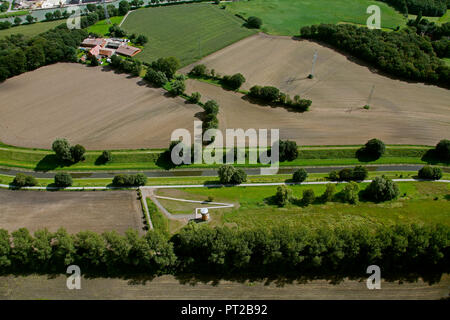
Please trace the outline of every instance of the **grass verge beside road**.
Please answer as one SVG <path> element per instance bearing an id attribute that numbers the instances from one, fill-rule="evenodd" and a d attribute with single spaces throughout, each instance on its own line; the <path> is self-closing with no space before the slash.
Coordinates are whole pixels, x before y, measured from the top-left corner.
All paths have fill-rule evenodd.
<path id="1" fill-rule="evenodd" d="M 16 168 L 39 171 L 83 171 L 87 172 L 94 171 L 146 170 L 159 169 L 168 169 L 172 167 L 166 158 L 162 156 L 163 150 L 159 149 L 137 150 L 126 150 L 112 151 L 113 160 L 105 164 L 100 161 L 101 151 L 87 151 L 85 161 L 70 165 L 66 165 L 59 163 L 53 152 L 49 150 L 31 149 L 0 145 L 0 166 L 12 168 Z M 280 167 L 313 166 L 324 166 L 382 164 L 426 164 L 449 165 L 438 162 L 428 155 L 432 147 L 420 146 L 397 146 L 393 145 L 386 148 L 386 153 L 376 161 L 368 161 L 356 158 L 357 146 L 345 146 L 299 147 L 299 157 L 293 161 L 280 163 Z M 189 168 L 216 168 L 220 165 L 193 164 L 191 165 L 182 165 L 176 168 L 184 169 Z M 241 164 L 235 166 L 246 167 L 261 167 L 262 165 Z"/>

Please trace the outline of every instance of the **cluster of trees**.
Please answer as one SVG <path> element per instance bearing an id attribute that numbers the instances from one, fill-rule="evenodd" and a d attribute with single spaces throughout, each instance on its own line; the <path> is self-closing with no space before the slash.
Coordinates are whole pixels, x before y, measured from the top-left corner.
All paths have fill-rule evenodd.
<path id="1" fill-rule="evenodd" d="M 117 24 L 113 24 L 110 28 L 109 26 L 108 32 L 111 37 L 121 38 L 128 37 L 129 40 L 135 44 L 139 46 L 141 46 L 145 45 L 148 41 L 148 37 L 142 34 L 138 35 L 134 33 L 130 35 L 123 29 L 118 26 Z"/>
<path id="2" fill-rule="evenodd" d="M 449 162 L 450 160 L 450 140 L 444 139 L 440 141 L 439 142 L 435 148 L 435 152 L 438 159 L 444 162 Z"/>
<path id="3" fill-rule="evenodd" d="M 77 60 L 76 51 L 79 45 L 88 34 L 85 30 L 68 30 L 64 24 L 32 38 L 28 38 L 21 35 L 12 35 L 0 40 L 0 81 L 40 67 L 58 62 L 74 62 Z"/>
<path id="4" fill-rule="evenodd" d="M 235 168 L 231 165 L 223 165 L 219 168 L 218 172 L 219 178 L 221 184 L 240 184 L 246 181 L 247 179 L 247 175 L 244 171 L 244 170 L 238 168 L 238 169 Z"/>
<path id="5" fill-rule="evenodd" d="M 113 179 L 113 185 L 118 186 L 126 187 L 127 186 L 141 186 L 145 185 L 147 181 L 147 177 L 145 174 L 141 173 L 136 173 L 138 174 L 120 174 L 116 175 Z"/>
<path id="6" fill-rule="evenodd" d="M 209 129 L 218 129 L 219 125 L 219 123 L 217 117 L 219 111 L 219 107 L 218 103 L 214 100 L 208 100 L 203 106 L 204 112 L 205 114 L 203 118 L 202 129 L 203 133 Z"/>
<path id="7" fill-rule="evenodd" d="M 0 6 L 0 11 L 2 12 L 6 12 L 9 8 L 9 2 L 7 1 L 5 1 L 1 3 Z"/>
<path id="8" fill-rule="evenodd" d="M 378 202 L 382 202 L 396 199 L 399 195 L 399 190 L 398 186 L 395 182 L 383 175 L 383 176 L 374 178 L 366 189 L 361 192 L 358 183 L 351 181 L 345 185 L 342 191 L 337 194 L 335 184 L 331 183 L 327 184 L 325 192 L 317 198 L 313 189 L 305 189 L 302 198 L 297 198 L 292 194 L 292 190 L 283 185 L 279 186 L 273 198 L 275 205 L 284 206 L 289 203 L 297 203 L 301 205 L 306 206 L 316 201 L 323 203 L 333 201 L 340 201 L 352 204 L 356 204 L 361 197 L 367 200 Z M 305 180 L 307 176 L 306 170 L 300 169 L 294 173 L 293 181 L 297 182 L 301 182 Z"/>
<path id="9" fill-rule="evenodd" d="M 255 85 L 249 90 L 248 96 L 254 98 L 258 99 L 270 104 L 281 105 L 293 110 L 301 112 L 308 111 L 313 101 L 307 99 L 303 99 L 298 95 L 296 95 L 293 100 L 289 95 L 282 92 L 277 88 L 272 86 L 263 86 Z"/>
<path id="10" fill-rule="evenodd" d="M 150 64 L 146 64 L 148 69 L 144 78 L 145 79 L 157 87 L 161 87 L 170 81 L 170 93 L 174 95 L 180 95 L 184 93 L 186 87 L 184 80 L 185 80 L 184 75 L 176 75 L 176 71 L 180 68 L 180 64 L 179 60 L 175 57 L 169 57 L 165 58 L 160 58 Z"/>
<path id="11" fill-rule="evenodd" d="M 380 30 L 373 30 L 363 27 L 346 24 L 336 25 L 324 24 L 302 27 L 300 31 L 302 37 L 323 41 L 330 44 L 374 65 L 382 70 L 395 76 L 403 77 L 408 79 L 446 85 L 450 84 L 450 68 L 442 61 L 437 56 L 433 48 L 430 38 L 417 35 L 413 28 L 407 28 L 392 32 L 387 32 Z"/>
<path id="12" fill-rule="evenodd" d="M 387 3 L 395 8 L 399 11 L 407 16 L 409 14 L 416 14 L 416 15 L 420 13 L 427 16 L 441 16 L 446 13 L 447 8 L 450 7 L 450 2 L 447 0 L 379 0 Z"/>
<path id="13" fill-rule="evenodd" d="M 72 147 L 66 139 L 62 138 L 63 139 L 57 139 L 53 142 L 52 146 L 52 150 L 54 151 L 56 156 L 59 161 L 64 162 L 69 162 L 74 163 L 85 160 L 85 155 L 86 149 L 81 145 L 77 144 Z"/>
<path id="14" fill-rule="evenodd" d="M 361 181 L 365 180 L 368 176 L 368 171 L 366 167 L 359 165 L 352 168 L 345 168 L 338 171 L 334 170 L 329 173 L 329 179 L 332 181 Z"/>
<path id="15" fill-rule="evenodd" d="M 71 14 L 66 11 L 61 12 L 60 10 L 58 10 L 51 12 L 47 12 L 45 15 L 46 21 L 50 21 L 54 20 L 65 19 L 69 18 L 70 15 Z"/>
<path id="16" fill-rule="evenodd" d="M 245 83 L 246 79 L 241 73 L 237 73 L 233 75 L 226 75 L 222 76 L 216 73 L 214 69 L 208 70 L 205 64 L 199 64 L 195 66 L 189 73 L 190 76 L 206 79 L 210 79 L 219 80 L 221 84 L 225 87 L 233 90 L 237 90 Z"/>
<path id="17" fill-rule="evenodd" d="M 124 72 L 130 74 L 134 76 L 139 76 L 143 69 L 142 62 L 137 59 L 130 57 L 123 58 L 115 54 L 111 56 L 111 61 L 110 66 L 115 69 L 121 72 Z"/>
<path id="18" fill-rule="evenodd" d="M 437 167 L 433 167 L 426 165 L 428 166 L 425 166 L 418 171 L 418 176 L 420 179 L 424 179 L 437 180 L 441 179 L 443 175 L 442 170 L 441 168 Z"/>
<path id="19" fill-rule="evenodd" d="M 262 23 L 262 19 L 254 16 L 252 16 L 247 19 L 246 25 L 248 28 L 259 29 L 261 28 L 263 21 Z"/>
<path id="20" fill-rule="evenodd" d="M 33 236 L 24 227 L 9 234 L 7 230 L 0 229 L 0 268 L 3 274 L 25 272 L 65 273 L 68 265 L 77 264 L 84 273 L 117 275 L 122 274 L 195 274 L 223 276 L 229 275 L 280 276 L 366 276 L 367 265 L 377 265 L 382 268 L 384 276 L 395 275 L 434 275 L 450 271 L 450 257 L 449 253 L 450 227 L 442 225 L 419 225 L 399 224 L 370 228 L 360 225 L 356 226 L 322 227 L 315 229 L 303 226 L 294 228 L 286 226 L 248 229 L 221 227 L 212 228 L 207 225 L 190 223 L 170 239 L 158 232 L 152 231 L 141 237 L 137 232 L 129 230 L 123 236 L 114 231 L 98 234 L 87 230 L 72 235 L 61 229 L 53 233 L 45 229 L 36 231 Z"/>

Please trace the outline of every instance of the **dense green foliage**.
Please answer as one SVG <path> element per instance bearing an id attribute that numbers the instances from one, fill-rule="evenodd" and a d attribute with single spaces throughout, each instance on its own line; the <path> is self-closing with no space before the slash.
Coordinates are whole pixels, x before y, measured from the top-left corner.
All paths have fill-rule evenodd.
<path id="1" fill-rule="evenodd" d="M 272 86 L 262 86 L 256 85 L 252 87 L 251 86 L 248 96 L 252 98 L 257 99 L 266 103 L 273 105 L 279 105 L 284 106 L 291 110 L 301 112 L 308 111 L 313 101 L 306 99 L 301 99 L 299 95 L 296 95 L 293 100 L 289 95 L 282 92 L 277 88 Z"/>
<path id="2" fill-rule="evenodd" d="M 250 28 L 260 29 L 262 25 L 262 19 L 259 18 L 254 16 L 252 16 L 247 19 L 247 26 Z"/>
<path id="3" fill-rule="evenodd" d="M 166 58 L 160 58 L 155 61 L 151 63 L 150 67 L 154 69 L 156 71 L 160 71 L 164 73 L 169 80 L 173 78 L 176 72 L 180 67 L 180 63 L 178 59 L 174 57 L 170 57 Z"/>
<path id="4" fill-rule="evenodd" d="M 281 185 L 277 187 L 277 189 L 276 193 L 274 197 L 274 201 L 278 206 L 282 207 L 286 205 L 292 198 L 292 190 L 287 188 L 285 185 Z"/>
<path id="5" fill-rule="evenodd" d="M 69 173 L 63 172 L 59 172 L 55 175 L 54 180 L 54 184 L 58 187 L 68 187 L 72 185 L 73 183 L 72 177 Z"/>
<path id="6" fill-rule="evenodd" d="M 351 25 L 321 25 L 300 28 L 302 37 L 314 39 L 326 42 L 358 57 L 395 76 L 402 77 L 413 80 L 435 83 L 446 85 L 450 85 L 450 68 L 439 59 L 434 51 L 430 38 L 417 35 L 413 29 L 409 28 L 394 32 L 387 32 L 379 30 L 371 30 L 367 28 L 358 27 Z"/>
<path id="7" fill-rule="evenodd" d="M 292 161 L 298 158 L 298 149 L 297 145 L 295 141 L 285 140 L 279 140 L 278 144 L 279 150 L 279 161 L 283 162 L 286 161 Z"/>
<path id="8" fill-rule="evenodd" d="M 293 173 L 293 178 L 291 179 L 295 182 L 301 182 L 305 181 L 308 175 L 305 169 L 302 168 L 297 170 Z"/>
<path id="9" fill-rule="evenodd" d="M 351 204 L 356 204 L 359 200 L 359 187 L 357 183 L 353 181 L 352 181 L 345 185 L 343 190 L 342 193 L 343 200 Z"/>
<path id="10" fill-rule="evenodd" d="M 365 180 L 368 176 L 368 171 L 366 167 L 360 165 L 353 168 L 345 168 L 338 171 L 334 170 L 329 173 L 329 179 L 332 181 L 360 181 Z"/>
<path id="11" fill-rule="evenodd" d="M 84 274 L 91 272 L 106 274 L 151 274 L 186 273 L 219 275 L 290 276 L 356 275 L 365 276 L 367 266 L 375 264 L 381 267 L 384 278 L 390 275 L 405 276 L 412 274 L 435 275 L 450 271 L 450 227 L 439 225 L 410 225 L 400 224 L 375 228 L 360 226 L 312 229 L 307 227 L 290 228 L 286 226 L 266 229 L 232 229 L 225 227 L 215 228 L 191 223 L 170 239 L 158 232 L 151 231 L 140 237 L 136 231 L 128 230 L 124 236 L 112 231 L 100 235 L 86 230 L 70 236 L 63 228 L 54 233 L 42 229 L 31 235 L 27 229 L 20 229 L 10 234 L 5 230 L 0 230 L 0 269 L 3 274 L 26 272 L 48 272 L 65 273 L 68 265 L 73 264 L 79 265 Z"/>
<path id="12" fill-rule="evenodd" d="M 0 81 L 19 74 L 36 69 L 42 66 L 59 62 L 72 62 L 76 61 L 76 50 L 87 34 L 84 30 L 69 30 L 63 25 L 32 38 L 27 38 L 21 35 L 13 35 L 0 40 Z"/>
<path id="13" fill-rule="evenodd" d="M 146 80 L 153 84 L 153 85 L 157 87 L 161 87 L 165 85 L 168 81 L 168 80 L 165 74 L 161 71 L 155 71 L 155 70 L 151 68 L 147 68 L 147 71 L 144 78 Z"/>
<path id="14" fill-rule="evenodd" d="M 426 179 L 437 180 L 441 179 L 443 175 L 442 170 L 442 169 L 438 167 L 425 166 L 419 170 L 418 173 L 418 177 L 422 179 Z"/>
<path id="15" fill-rule="evenodd" d="M 63 138 L 61 139 L 57 139 L 53 142 L 52 146 L 52 150 L 54 151 L 57 158 L 60 162 L 71 162 L 76 163 L 80 161 L 85 161 L 85 155 L 84 155 L 86 151 L 84 147 L 78 144 L 74 146 L 70 146 L 69 142 Z"/>
<path id="16" fill-rule="evenodd" d="M 219 168 L 218 173 L 220 183 L 225 184 L 240 184 L 246 181 L 247 177 L 247 174 L 241 169 L 237 169 L 235 168 L 231 165 L 223 165 Z"/>
<path id="17" fill-rule="evenodd" d="M 302 198 L 302 204 L 305 206 L 307 206 L 313 203 L 316 197 L 313 189 L 306 189 L 303 191 Z"/>
<path id="18" fill-rule="evenodd" d="M 142 173 L 138 173 L 133 175 L 131 174 L 120 174 L 116 175 L 113 179 L 113 185 L 116 186 L 124 187 L 135 186 L 141 186 L 145 185 L 147 181 L 147 176 Z"/>
<path id="19" fill-rule="evenodd" d="M 222 78 L 222 80 L 226 86 L 233 90 L 238 90 L 246 80 L 244 76 L 240 73 L 235 74 L 230 76 L 226 75 Z"/>
<path id="20" fill-rule="evenodd" d="M 402 13 L 407 14 L 416 14 L 416 15 L 420 13 L 426 16 L 441 16 L 446 13 L 447 6 L 450 6 L 450 2 L 447 0 L 378 0 L 388 3 Z"/>
<path id="21" fill-rule="evenodd" d="M 36 186 L 38 183 L 35 177 L 31 175 L 27 175 L 22 173 L 17 173 L 12 183 L 15 186 L 21 188 L 19 187 L 30 186 Z"/>
<path id="22" fill-rule="evenodd" d="M 367 188 L 365 190 L 365 197 L 372 200 L 376 202 L 380 202 L 392 200 L 398 197 L 399 193 L 399 189 L 397 184 L 389 178 L 383 176 L 374 178 Z"/>
<path id="23" fill-rule="evenodd" d="M 139 76 L 143 68 L 142 64 L 139 60 L 134 58 L 128 57 L 124 59 L 119 56 L 115 54 L 111 56 L 111 61 L 110 66 L 115 69 L 121 72 L 124 72 L 130 74 L 134 76 Z"/>
<path id="24" fill-rule="evenodd" d="M 450 161 L 450 140 L 444 139 L 437 144 L 435 150 L 438 157 L 440 159 L 443 161 Z"/>
<path id="25" fill-rule="evenodd" d="M 169 91 L 172 95 L 177 96 L 182 95 L 184 92 L 186 88 L 186 86 L 184 80 L 174 80 L 171 84 L 170 90 Z"/>

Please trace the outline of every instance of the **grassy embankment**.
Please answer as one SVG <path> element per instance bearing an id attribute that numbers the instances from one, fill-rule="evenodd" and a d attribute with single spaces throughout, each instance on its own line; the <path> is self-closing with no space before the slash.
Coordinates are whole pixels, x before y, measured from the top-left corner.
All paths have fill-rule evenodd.
<path id="1" fill-rule="evenodd" d="M 272 197 L 276 192 L 276 186 L 258 187 L 177 189 L 177 190 L 161 189 L 157 191 L 158 195 L 173 196 L 175 191 L 177 197 L 186 199 L 199 200 L 206 200 L 211 197 L 218 202 L 235 203 L 235 208 L 211 210 L 211 225 L 226 225 L 247 228 L 282 225 L 286 224 L 294 227 L 304 225 L 315 227 L 326 225 L 335 226 L 344 225 L 366 225 L 370 227 L 400 223 L 416 223 L 420 224 L 439 223 L 450 225 L 450 184 L 431 182 L 402 182 L 398 184 L 400 191 L 400 197 L 396 200 L 380 203 L 375 203 L 361 200 L 357 205 L 351 205 L 337 201 L 325 203 L 318 200 L 313 204 L 306 207 L 296 204 L 290 204 L 282 208 L 272 203 Z M 325 185 L 298 185 L 288 187 L 296 198 L 300 198 L 304 189 L 313 189 L 317 197 L 325 191 Z M 185 210 L 179 209 L 179 203 L 175 201 L 164 201 L 165 208 L 170 212 L 181 214 L 193 213 L 193 209 L 187 206 Z M 367 183 L 360 183 L 360 189 L 365 189 Z M 337 185 L 337 193 L 343 189 L 343 185 Z"/>
<path id="2" fill-rule="evenodd" d="M 163 150 L 128 150 L 112 151 L 113 160 L 105 164 L 100 161 L 101 151 L 87 151 L 86 160 L 73 165 L 64 165 L 59 162 L 52 151 L 40 149 L 31 149 L 0 145 L 0 166 L 40 171 L 56 171 L 60 170 L 71 171 L 138 170 L 167 169 L 171 167 L 167 160 L 161 156 Z M 368 161 L 356 158 L 356 152 L 360 146 L 344 146 L 338 147 L 332 146 L 300 147 L 299 156 L 295 161 L 279 163 L 281 167 L 311 166 L 333 166 L 337 165 L 376 164 L 441 164 L 426 155 L 433 147 L 419 146 L 401 146 L 394 145 L 387 146 L 386 153 L 376 161 Z M 219 165 L 194 164 L 180 166 L 177 168 L 215 168 Z M 263 165 L 254 165 L 242 164 L 235 166 L 250 167 L 260 167 Z"/>
<path id="3" fill-rule="evenodd" d="M 263 23 L 262 30 L 265 32 L 277 35 L 287 35 L 294 36 L 299 34 L 299 29 L 304 26 L 323 23 L 337 24 L 338 23 L 350 23 L 360 25 L 366 25 L 366 21 L 369 16 L 366 12 L 367 8 L 371 5 L 376 5 L 380 7 L 381 11 L 381 28 L 392 29 L 406 24 L 407 20 L 403 15 L 385 3 L 379 1 L 359 0 L 343 0 L 339 1 L 327 0 L 305 1 L 277 0 L 279 1 L 263 0 L 252 0 L 227 3 L 226 10 L 244 17 L 256 16 L 262 19 Z"/>
<path id="4" fill-rule="evenodd" d="M 67 23 L 65 20 L 56 20 L 58 21 L 43 22 L 39 22 L 31 24 L 24 24 L 16 27 L 12 27 L 8 29 L 0 30 L 0 39 L 13 34 L 22 34 L 29 37 L 35 36 L 39 34 L 47 31 L 54 28 L 59 25 Z"/>

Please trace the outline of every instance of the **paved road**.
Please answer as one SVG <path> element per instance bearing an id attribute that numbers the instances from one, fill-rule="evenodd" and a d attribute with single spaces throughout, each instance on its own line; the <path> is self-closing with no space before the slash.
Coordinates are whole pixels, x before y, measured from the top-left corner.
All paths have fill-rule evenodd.
<path id="1" fill-rule="evenodd" d="M 148 177 L 197 177 L 201 176 L 210 177 L 217 177 L 217 169 L 176 169 L 174 170 L 162 170 L 140 171 L 126 171 L 126 173 L 133 174 L 140 172 L 143 172 Z M 400 164 L 398 165 L 367 165 L 368 171 L 417 171 L 423 167 L 423 165 L 416 165 Z M 125 171 L 115 171 L 111 170 L 110 172 L 73 172 L 71 173 L 74 178 L 113 178 L 117 173 Z M 54 172 L 45 172 L 25 171 L 13 169 L 0 168 L 0 174 L 14 176 L 20 172 L 26 172 L 38 178 L 53 178 L 55 174 Z M 327 173 L 333 170 L 339 170 L 348 167 L 355 167 L 352 165 L 350 166 L 337 166 L 315 167 L 302 167 L 309 173 Z M 244 168 L 244 171 L 249 175 L 261 175 L 261 168 Z M 298 168 L 292 168 L 284 167 L 279 169 L 279 174 L 291 174 Z"/>

